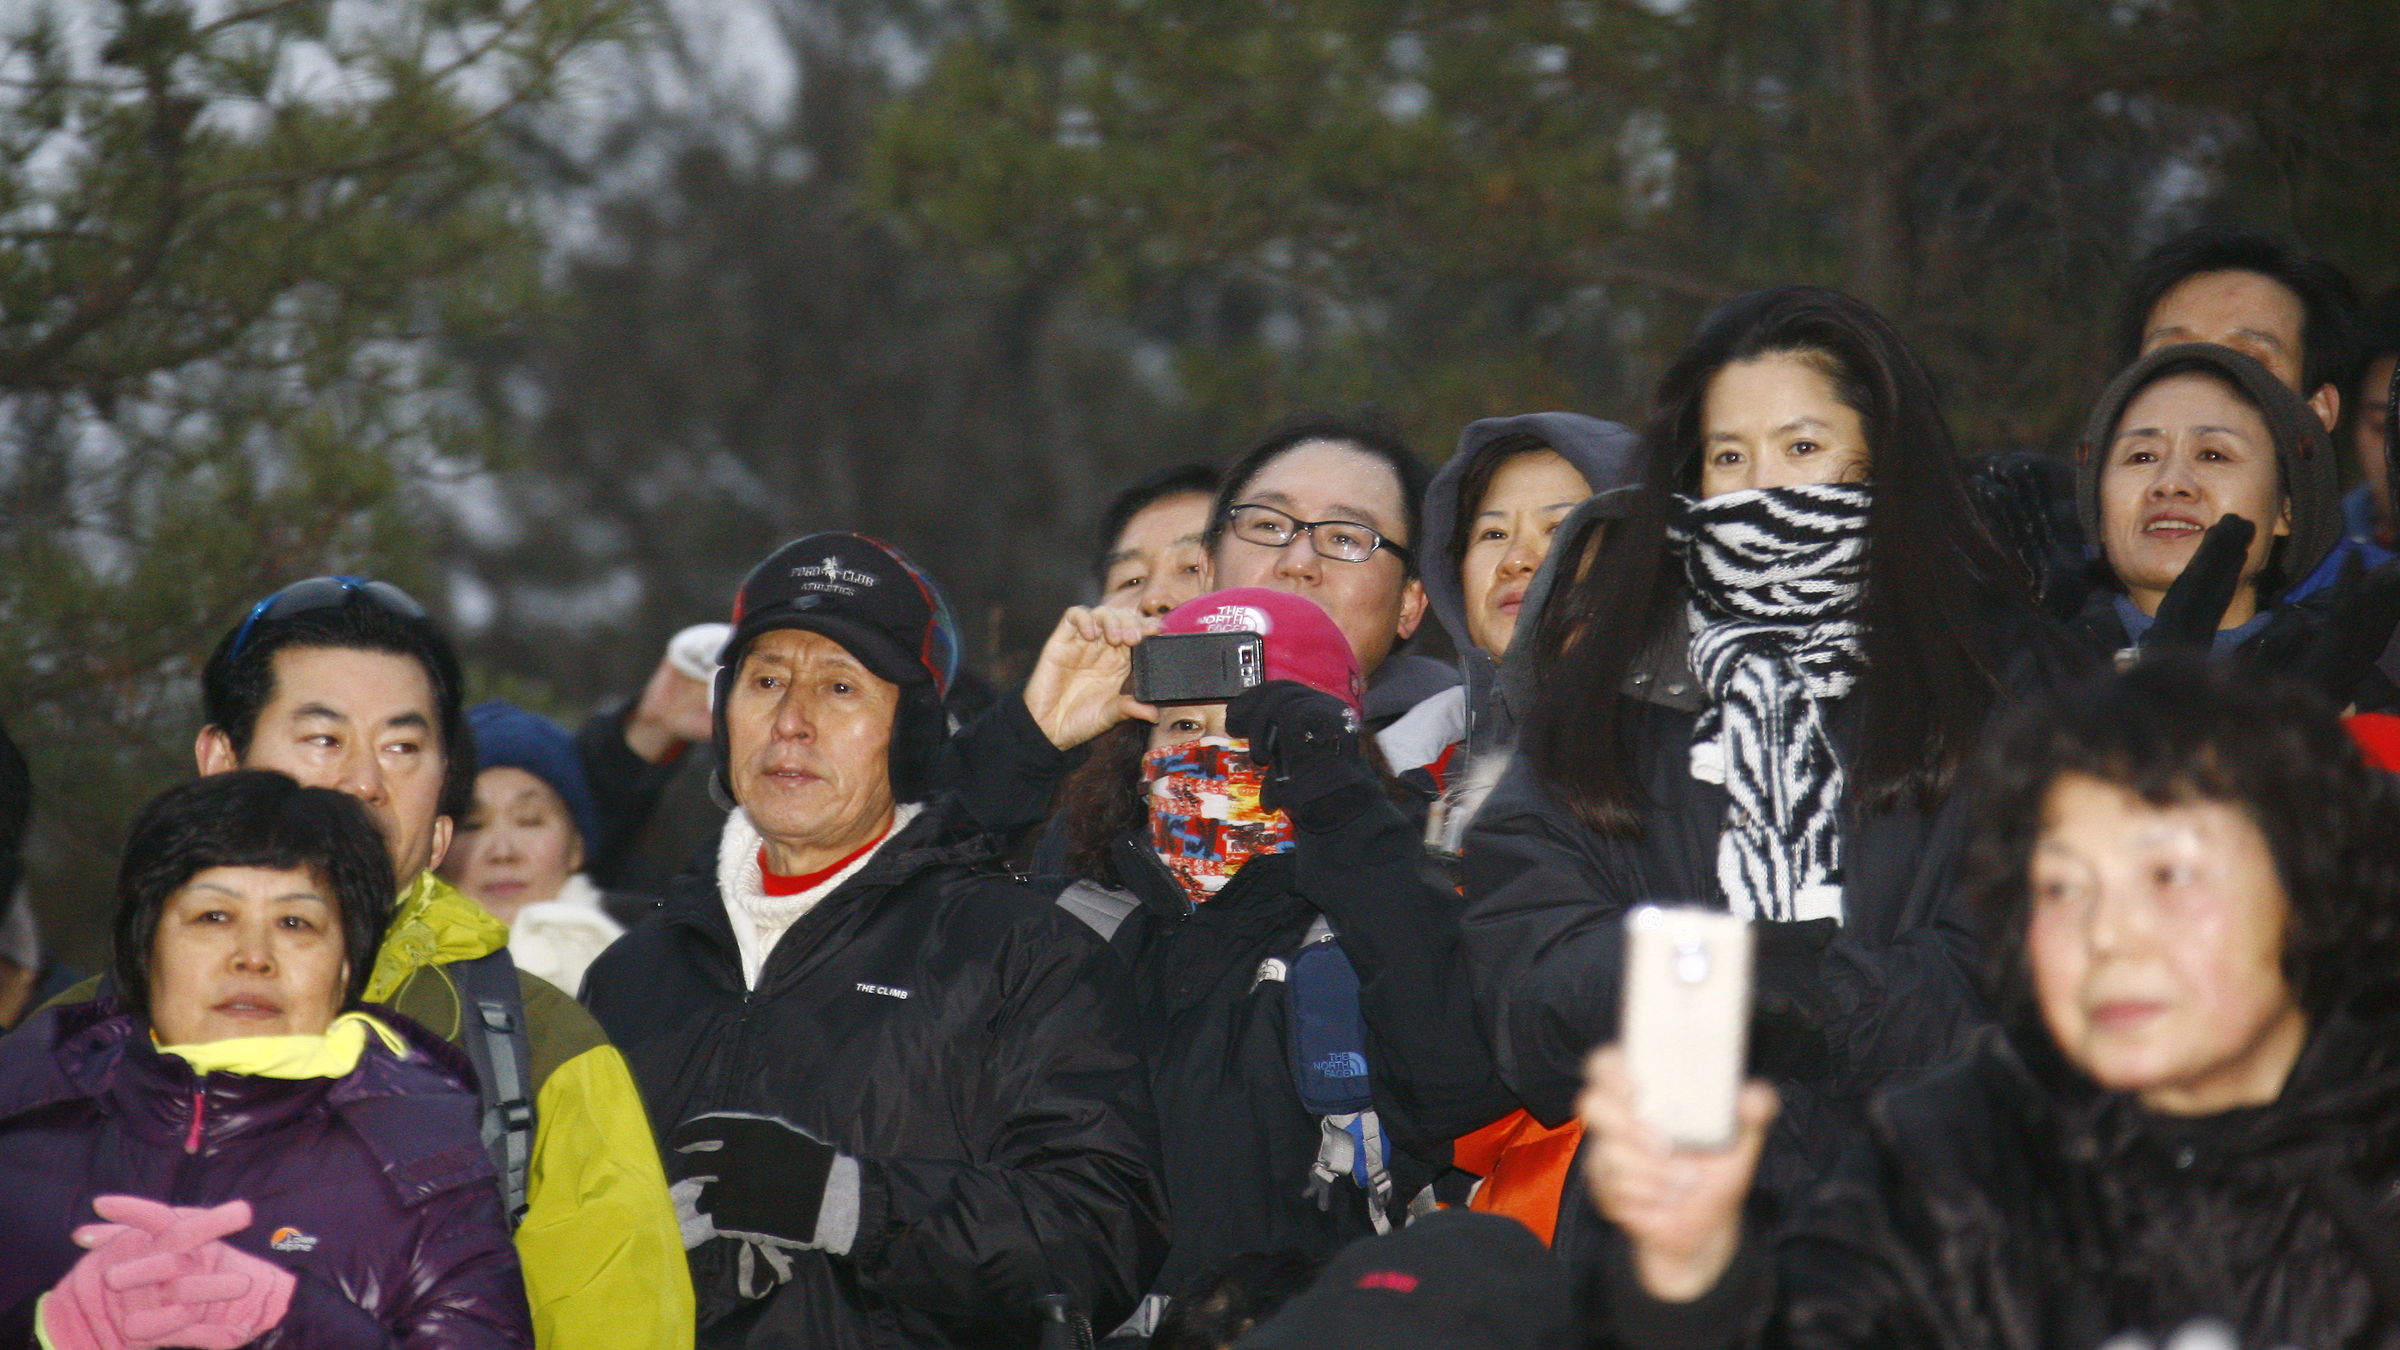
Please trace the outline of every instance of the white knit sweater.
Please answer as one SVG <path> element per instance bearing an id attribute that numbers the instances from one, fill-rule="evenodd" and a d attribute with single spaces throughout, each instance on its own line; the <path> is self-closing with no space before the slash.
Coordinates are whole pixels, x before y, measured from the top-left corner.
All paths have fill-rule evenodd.
<path id="1" fill-rule="evenodd" d="M 763 837 L 740 807 L 730 812 L 721 835 L 716 876 L 741 957 L 746 988 L 755 988 L 765 963 L 785 931 L 826 896 L 865 867 L 891 839 L 903 831 L 923 809 L 921 802 L 898 806 L 889 830 L 876 845 L 819 885 L 791 896 L 770 896 L 765 893 L 760 859 Z"/>

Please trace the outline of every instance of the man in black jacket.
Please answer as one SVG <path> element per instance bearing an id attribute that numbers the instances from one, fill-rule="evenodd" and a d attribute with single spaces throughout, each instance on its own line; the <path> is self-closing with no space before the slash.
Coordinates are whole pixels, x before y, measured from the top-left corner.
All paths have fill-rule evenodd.
<path id="1" fill-rule="evenodd" d="M 956 633 L 932 581 L 891 549 L 857 535 L 819 534 L 788 544 L 753 571 L 738 595 L 714 705 L 722 787 L 733 798 L 713 878 L 683 878 L 661 912 L 621 939 L 589 972 L 586 997 L 631 1063 L 665 1147 L 698 1295 L 703 1346 L 1032 1345 L 1038 1297 L 1062 1293 L 1109 1327 L 1129 1310 L 1163 1259 L 1166 1215 L 1154 1161 L 1156 1140 L 1123 966 L 1073 917 L 979 865 L 980 846 L 958 843 L 944 803 L 922 799 L 944 736 L 941 701 L 956 670 Z"/>

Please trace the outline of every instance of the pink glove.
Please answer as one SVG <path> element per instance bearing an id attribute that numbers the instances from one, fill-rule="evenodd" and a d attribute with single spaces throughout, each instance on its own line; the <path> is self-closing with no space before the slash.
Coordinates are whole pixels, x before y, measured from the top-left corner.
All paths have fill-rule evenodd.
<path id="1" fill-rule="evenodd" d="M 249 1227 L 253 1217 L 248 1202 L 238 1200 L 211 1209 L 171 1206 L 134 1196 L 104 1196 L 94 1200 L 94 1210 L 113 1222 L 79 1228 L 73 1239 L 90 1250 L 42 1303 L 43 1332 L 55 1350 L 149 1350 L 168 1345 L 199 1350 L 236 1350 L 281 1321 L 297 1282 L 289 1271 L 226 1245 L 220 1238 Z"/>

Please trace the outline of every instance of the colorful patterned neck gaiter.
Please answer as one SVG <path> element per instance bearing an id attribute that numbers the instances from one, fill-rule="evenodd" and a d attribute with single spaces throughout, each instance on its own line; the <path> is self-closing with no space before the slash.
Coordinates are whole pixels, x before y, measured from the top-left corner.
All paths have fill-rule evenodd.
<path id="1" fill-rule="evenodd" d="M 1285 852 L 1293 846 L 1293 825 L 1283 812 L 1263 810 L 1259 801 L 1264 772 L 1250 761 L 1245 743 L 1212 736 L 1190 743 L 1150 751 L 1143 760 L 1154 849 L 1196 905 L 1208 901 L 1252 856 Z"/>

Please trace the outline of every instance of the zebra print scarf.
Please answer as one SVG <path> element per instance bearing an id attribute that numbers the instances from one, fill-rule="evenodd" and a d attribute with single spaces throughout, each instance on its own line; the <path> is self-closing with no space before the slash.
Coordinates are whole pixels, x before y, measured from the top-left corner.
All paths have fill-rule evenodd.
<path id="1" fill-rule="evenodd" d="M 1863 664 L 1858 609 L 1865 574 L 1868 485 L 1820 484 L 1730 492 L 1699 501 L 1680 497 L 1670 536 L 1683 555 L 1690 594 L 1690 664 L 1711 701 L 1696 725 L 1692 755 L 1694 776 L 1724 783 L 1732 800 L 1718 849 L 1717 876 L 1730 908 L 1746 917 L 1780 921 L 1842 917 L 1840 821 L 1845 775 L 1829 734 L 1826 704 L 1849 693 Z"/>

